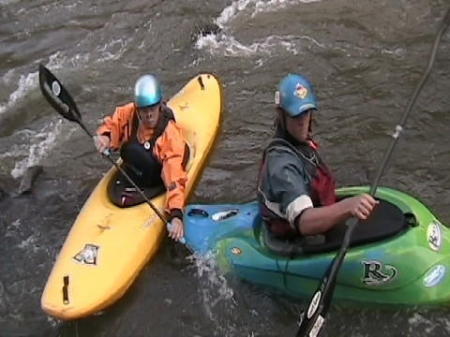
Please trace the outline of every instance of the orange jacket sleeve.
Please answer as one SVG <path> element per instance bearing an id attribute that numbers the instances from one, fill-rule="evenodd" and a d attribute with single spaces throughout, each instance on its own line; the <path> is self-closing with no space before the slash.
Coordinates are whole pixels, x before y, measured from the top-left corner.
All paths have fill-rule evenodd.
<path id="1" fill-rule="evenodd" d="M 162 178 L 165 184 L 167 191 L 167 203 L 166 207 L 171 214 L 175 210 L 181 211 L 185 204 L 185 188 L 187 180 L 187 174 L 185 169 L 183 166 L 183 161 L 186 149 L 186 143 L 181 129 L 174 121 L 170 121 L 162 135 L 158 139 L 155 145 L 154 152 L 161 162 L 163 167 L 162 172 Z"/>
<path id="2" fill-rule="evenodd" d="M 132 122 L 135 110 L 134 102 L 129 104 L 122 106 L 116 108 L 114 113 L 110 116 L 105 117 L 103 123 L 97 130 L 97 134 L 102 135 L 106 134 L 109 135 L 111 142 L 111 147 L 115 150 L 119 149 L 122 144 L 129 138 L 131 132 Z"/>

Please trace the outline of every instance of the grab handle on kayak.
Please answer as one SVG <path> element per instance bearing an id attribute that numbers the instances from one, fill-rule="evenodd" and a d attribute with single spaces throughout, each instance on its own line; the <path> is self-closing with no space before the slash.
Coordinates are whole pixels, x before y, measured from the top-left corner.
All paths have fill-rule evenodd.
<path id="1" fill-rule="evenodd" d="M 203 81 L 202 76 L 198 76 L 198 79 L 197 77 L 200 86 L 201 88 L 201 90 L 205 90 L 205 87 Z"/>
<path id="2" fill-rule="evenodd" d="M 190 216 L 194 216 L 209 217 L 209 216 L 208 212 L 202 209 L 198 208 L 194 208 L 190 210 L 189 211 L 187 215 Z"/>
<path id="3" fill-rule="evenodd" d="M 62 290 L 63 294 L 63 303 L 67 305 L 68 303 L 69 305 L 68 285 L 69 287 L 69 276 L 67 275 L 63 277 L 63 286 Z"/>
<path id="4" fill-rule="evenodd" d="M 419 225 L 419 221 L 418 223 L 417 219 L 413 213 L 407 212 L 408 213 L 404 213 L 404 217 L 405 221 L 408 225 L 408 226 L 413 227 L 417 227 Z"/>

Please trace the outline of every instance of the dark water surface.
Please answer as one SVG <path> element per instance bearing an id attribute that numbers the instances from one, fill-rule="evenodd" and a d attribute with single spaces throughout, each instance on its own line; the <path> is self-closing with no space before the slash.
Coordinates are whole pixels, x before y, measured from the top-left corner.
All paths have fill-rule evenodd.
<path id="1" fill-rule="evenodd" d="M 399 119 L 425 67 L 438 25 L 448 5 L 448 0 L 324 0 L 320 1 L 268 0 L 96 1 L 0 0 L 0 337 L 53 336 L 59 323 L 40 311 L 40 296 L 56 256 L 80 208 L 108 165 L 97 155 L 91 142 L 77 126 L 61 120 L 42 98 L 37 83 L 37 66 L 44 63 L 60 78 L 75 98 L 88 126 L 94 130 L 101 115 L 112 112 L 114 105 L 130 101 L 134 82 L 142 73 L 155 72 L 162 78 L 169 97 L 199 71 L 210 71 L 220 75 L 225 87 L 226 105 L 221 136 L 192 200 L 196 202 L 243 202 L 254 198 L 256 174 L 261 152 L 272 132 L 274 90 L 279 79 L 289 71 L 305 73 L 315 83 L 320 102 L 316 131 L 326 159 L 334 170 L 341 185 L 367 184 L 373 179 L 395 124 Z M 166 242 L 155 259 L 144 270 L 123 299 L 100 315 L 80 320 L 76 327 L 65 327 L 65 336 L 187 336 L 191 337 L 222 336 L 295 336 L 296 320 L 302 303 L 232 279 L 225 279 L 206 263 L 188 263 L 181 251 L 174 259 L 174 246 Z M 402 190 L 421 199 L 445 223 L 450 224 L 450 43 L 448 31 L 443 38 L 433 71 L 409 120 L 382 184 Z M 401 309 L 353 309 L 343 306 L 334 306 L 324 336 L 383 337 L 412 336 L 450 336 L 450 310 Z M 31 194 L 12 196 L 27 169 L 37 165 L 44 167 Z M 212 23 L 220 25 L 221 33 L 203 36 L 198 32 Z"/>

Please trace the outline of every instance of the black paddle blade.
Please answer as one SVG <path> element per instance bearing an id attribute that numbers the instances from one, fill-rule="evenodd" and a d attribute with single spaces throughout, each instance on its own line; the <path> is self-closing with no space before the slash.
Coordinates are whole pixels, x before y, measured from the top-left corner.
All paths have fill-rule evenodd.
<path id="1" fill-rule="evenodd" d="M 331 302 L 331 298 L 328 293 L 325 292 L 324 289 L 326 285 L 322 284 L 320 289 L 315 292 L 313 297 L 307 309 L 303 314 L 298 331 L 297 332 L 296 337 L 315 337 L 319 336 L 319 334 L 324 324 L 326 319 L 326 315 Z M 325 284 L 327 281 L 325 279 Z"/>
<path id="2" fill-rule="evenodd" d="M 325 322 L 331 303 L 336 285 L 338 273 L 343 262 L 350 244 L 350 240 L 353 232 L 358 223 L 358 219 L 356 217 L 352 217 L 345 222 L 348 227 L 345 234 L 342 245 L 338 253 L 335 257 L 326 271 L 317 289 L 309 303 L 307 310 L 302 316 L 299 328 L 296 337 L 317 337 L 319 334 Z"/>
<path id="3" fill-rule="evenodd" d="M 328 280 L 326 277 L 322 282 L 318 290 L 314 294 L 309 304 L 307 310 L 303 313 L 298 331 L 297 332 L 296 337 L 315 337 L 319 336 L 319 334 L 325 322 L 325 319 L 331 300 L 332 293 L 326 292 L 325 289 L 327 286 Z M 334 283 L 332 287 L 331 292 L 334 288 Z"/>
<path id="4" fill-rule="evenodd" d="M 79 123 L 81 122 L 81 116 L 76 105 L 74 101 L 70 95 L 60 82 L 46 67 L 41 64 L 39 66 L 39 82 L 42 93 L 46 99 L 55 110 L 61 115 L 65 118 L 71 121 Z"/>

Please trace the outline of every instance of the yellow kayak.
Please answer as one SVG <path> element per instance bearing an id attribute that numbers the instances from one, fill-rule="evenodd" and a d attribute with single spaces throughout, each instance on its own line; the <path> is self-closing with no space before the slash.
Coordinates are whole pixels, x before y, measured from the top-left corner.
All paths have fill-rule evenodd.
<path id="1" fill-rule="evenodd" d="M 120 208 L 112 203 L 107 194 L 108 185 L 117 170 L 113 167 L 98 184 L 86 202 L 71 229 L 61 250 L 45 287 L 41 300 L 42 309 L 50 315 L 63 320 L 71 320 L 92 314 L 103 309 L 117 300 L 125 293 L 143 267 L 156 252 L 166 232 L 164 224 L 147 203 L 127 208 Z M 190 160 L 188 164 L 188 180 L 186 188 L 187 196 L 191 193 L 206 163 L 207 156 L 213 145 L 219 131 L 223 102 L 221 85 L 218 78 L 211 74 L 201 74 L 190 80 L 167 104 L 173 110 L 176 120 L 183 128 L 186 139 L 190 146 Z M 152 199 L 152 203 L 163 213 L 165 204 L 165 193 Z"/>

